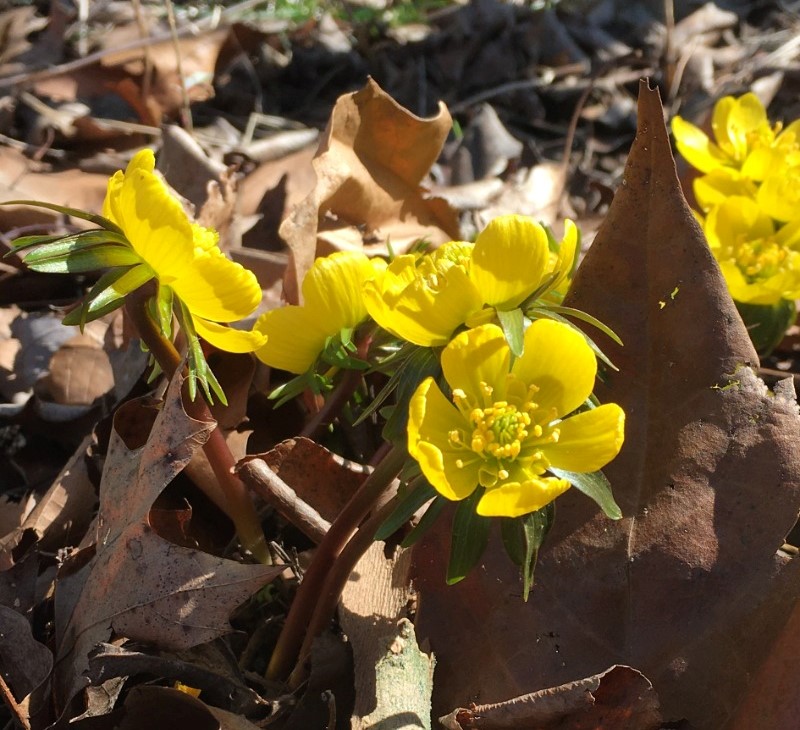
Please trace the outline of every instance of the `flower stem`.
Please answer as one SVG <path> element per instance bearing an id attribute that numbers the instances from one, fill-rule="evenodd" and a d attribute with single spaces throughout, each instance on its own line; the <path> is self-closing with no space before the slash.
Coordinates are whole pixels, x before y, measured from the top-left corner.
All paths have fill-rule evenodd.
<path id="1" fill-rule="evenodd" d="M 310 654 L 314 639 L 330 624 L 344 588 L 359 560 L 366 552 L 372 543 L 378 529 L 390 515 L 397 505 L 397 492 L 395 487 L 393 495 L 364 522 L 343 548 L 338 558 L 331 567 L 322 586 L 302 644 L 296 664 L 289 677 L 288 684 L 291 689 L 297 689 L 307 677 L 306 661 Z"/>
<path id="2" fill-rule="evenodd" d="M 226 513 L 234 523 L 239 538 L 244 548 L 250 551 L 259 562 L 267 564 L 271 562 L 260 522 L 251 498 L 244 484 L 233 471 L 235 460 L 218 425 L 203 446 L 203 450 L 225 496 L 225 505 L 219 505 L 213 494 L 209 495 Z M 148 311 L 148 301 L 153 292 L 151 287 L 144 286 L 127 296 L 125 308 L 139 335 L 167 377 L 172 378 L 184 361 L 171 341 L 167 339 L 153 321 Z M 206 402 L 200 397 L 193 401 L 184 401 L 185 412 L 192 418 L 202 421 L 214 421 Z"/>
<path id="3" fill-rule="evenodd" d="M 269 680 L 281 680 L 287 677 L 295 664 L 303 646 L 313 640 L 309 626 L 318 604 L 322 599 L 328 576 L 354 532 L 382 496 L 390 489 L 406 458 L 405 449 L 398 447 L 393 447 L 367 478 L 338 515 L 318 547 L 311 562 L 302 579 L 269 663 L 266 675 Z"/>

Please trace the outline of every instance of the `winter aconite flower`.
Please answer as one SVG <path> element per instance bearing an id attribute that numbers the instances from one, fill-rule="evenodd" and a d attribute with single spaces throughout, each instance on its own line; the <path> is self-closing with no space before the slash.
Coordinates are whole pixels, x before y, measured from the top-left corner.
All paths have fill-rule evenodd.
<path id="1" fill-rule="evenodd" d="M 329 340 L 355 327 L 367 318 L 367 312 L 361 294 L 364 282 L 385 269 L 385 262 L 379 259 L 370 259 L 362 253 L 344 251 L 317 259 L 305 277 L 302 286 L 304 305 L 291 305 L 268 311 L 257 320 L 254 329 L 267 336 L 267 344 L 256 352 L 257 357 L 268 365 L 298 374 L 305 373 L 319 357 Z"/>
<path id="2" fill-rule="evenodd" d="M 569 416 L 586 401 L 594 386 L 597 359 L 582 335 L 567 325 L 544 319 L 534 321 L 525 332 L 524 354 L 513 361 L 502 330 L 491 323 L 458 334 L 442 352 L 441 365 L 453 398 L 448 398 L 430 377 L 422 382 L 412 397 L 409 410 L 408 449 L 433 487 L 448 500 L 463 500 L 480 487 L 486 489 L 476 508 L 480 515 L 516 517 L 539 510 L 571 486 L 568 480 L 547 474 L 550 467 L 571 472 L 595 472 L 614 458 L 623 444 L 624 412 L 617 404 L 607 404 Z"/>
<path id="3" fill-rule="evenodd" d="M 743 303 L 771 305 L 782 299 L 795 299 L 800 296 L 800 219 L 778 226 L 751 198 L 732 196 L 710 210 L 703 223 L 704 230 L 710 246 L 719 264 L 733 299 Z"/>
<path id="4" fill-rule="evenodd" d="M 146 149 L 133 156 L 124 173 L 119 170 L 109 181 L 102 215 L 119 228 L 139 261 L 122 273 L 95 304 L 95 309 L 106 300 L 122 296 L 154 278 L 158 283 L 160 300 L 176 297 L 182 308 L 184 319 L 202 337 L 220 349 L 232 352 L 252 352 L 265 342 L 261 333 L 233 329 L 225 325 L 248 317 L 261 301 L 261 289 L 253 273 L 225 257 L 218 247 L 218 233 L 191 222 L 177 199 L 171 194 L 163 180 L 156 173 L 153 151 Z"/>
<path id="5" fill-rule="evenodd" d="M 714 107 L 711 126 L 714 137 L 714 142 L 699 128 L 678 116 L 672 120 L 672 129 L 678 151 L 693 166 L 705 174 L 724 167 L 734 170 L 746 178 L 759 181 L 764 179 L 777 165 L 786 163 L 795 164 L 800 163 L 800 121 L 796 121 L 783 130 L 780 124 L 770 125 L 765 108 L 755 94 L 748 93 L 738 98 L 727 96 L 719 100 Z"/>
<path id="6" fill-rule="evenodd" d="M 571 221 L 565 221 L 565 234 L 554 263 L 551 259 L 547 233 L 541 225 L 524 216 L 510 215 L 496 218 L 479 234 L 474 245 L 462 242 L 449 242 L 430 254 L 420 256 L 409 254 L 396 257 L 387 268 L 364 285 L 364 300 L 369 314 L 379 325 L 396 336 L 423 347 L 445 345 L 459 326 L 476 324 L 490 320 L 496 311 L 509 311 L 518 307 L 535 294 L 557 289 L 571 270 L 577 244 L 577 229 Z"/>

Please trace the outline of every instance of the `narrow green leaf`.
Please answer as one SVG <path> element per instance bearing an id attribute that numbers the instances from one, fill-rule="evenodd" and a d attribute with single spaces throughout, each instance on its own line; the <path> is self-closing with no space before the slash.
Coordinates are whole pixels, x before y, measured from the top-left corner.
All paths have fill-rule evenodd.
<path id="1" fill-rule="evenodd" d="M 479 561 L 488 543 L 491 522 L 489 518 L 478 515 L 475 510 L 484 490 L 478 487 L 470 496 L 458 503 L 453 522 L 452 530 L 450 554 L 447 570 L 447 584 L 451 585 L 461 581 Z"/>
<path id="2" fill-rule="evenodd" d="M 506 518 L 501 521 L 501 531 L 506 552 L 514 563 L 520 567 L 523 584 L 523 599 L 527 601 L 532 586 L 534 582 L 534 573 L 539 551 L 554 520 L 555 514 L 555 502 L 551 502 L 540 510 L 517 518 Z"/>
<path id="3" fill-rule="evenodd" d="M 521 308 L 516 308 L 509 311 L 496 310 L 497 316 L 509 347 L 515 357 L 521 357 L 524 347 L 524 316 Z"/>
<path id="4" fill-rule="evenodd" d="M 65 234 L 57 235 L 33 235 L 20 237 L 10 242 L 12 250 L 4 255 L 8 256 L 15 253 L 19 254 L 27 248 L 39 246 L 45 246 L 51 244 L 64 238 Z"/>
<path id="5" fill-rule="evenodd" d="M 43 273 L 65 274 L 70 273 L 83 273 L 120 266 L 131 266 L 141 263 L 141 258 L 131 248 L 115 245 L 99 245 L 85 248 L 61 255 L 37 256 L 38 251 L 32 253 L 25 257 L 25 263 L 31 270 Z"/>
<path id="6" fill-rule="evenodd" d="M 414 545 L 427 531 L 434 523 L 443 509 L 450 501 L 440 495 L 436 496 L 420 519 L 416 526 L 411 530 L 401 543 L 401 548 L 408 548 Z"/>
<path id="7" fill-rule="evenodd" d="M 436 496 L 436 490 L 426 481 L 424 480 L 416 486 L 410 489 L 406 495 L 399 501 L 395 509 L 378 529 L 375 536 L 375 540 L 385 540 L 395 532 L 410 519 L 419 508 Z"/>
<path id="8" fill-rule="evenodd" d="M 600 471 L 589 473 L 579 473 L 558 469 L 551 466 L 548 470 L 557 477 L 567 480 L 576 488 L 587 496 L 594 500 L 603 511 L 610 519 L 617 520 L 622 518 L 622 512 L 613 497 L 610 484 L 604 474 Z"/>
<path id="9" fill-rule="evenodd" d="M 43 208 L 55 211 L 64 215 L 88 221 L 93 223 L 107 230 L 122 234 L 123 232 L 115 223 L 102 216 L 78 209 L 32 200 L 12 200 L 0 203 L 0 205 L 24 205 Z"/>
<path id="10" fill-rule="evenodd" d="M 438 368 L 436 356 L 430 348 L 424 348 L 414 345 L 409 345 L 403 357 L 385 385 L 373 400 L 359 416 L 354 425 L 358 425 L 375 413 L 386 400 L 404 381 L 409 380 L 418 384 L 426 377 L 425 373 L 434 374 Z"/>
<path id="11" fill-rule="evenodd" d="M 570 316 L 580 320 L 598 329 L 619 345 L 623 347 L 623 342 L 619 337 L 612 329 L 596 318 L 589 314 L 581 310 L 569 307 L 554 305 L 546 308 L 562 315 Z"/>

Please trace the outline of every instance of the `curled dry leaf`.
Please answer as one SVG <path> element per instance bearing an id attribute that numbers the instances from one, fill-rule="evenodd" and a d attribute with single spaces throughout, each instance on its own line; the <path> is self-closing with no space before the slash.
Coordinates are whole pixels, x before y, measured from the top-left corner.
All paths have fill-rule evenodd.
<path id="1" fill-rule="evenodd" d="M 447 730 L 525 730 L 531 728 L 538 730 L 589 730 L 593 728 L 618 728 L 628 730 L 656 730 L 662 726 L 656 695 L 647 679 L 639 672 L 627 666 L 615 666 L 597 675 L 491 705 L 475 705 L 469 708 L 459 708 L 439 720 Z"/>
<path id="2" fill-rule="evenodd" d="M 457 214 L 444 200 L 427 195 L 421 181 L 437 158 L 451 126 L 451 116 L 442 104 L 436 117 L 423 120 L 404 109 L 370 79 L 360 91 L 340 97 L 333 110 L 313 165 L 317 178 L 316 187 L 281 226 L 280 234 L 290 247 L 293 257 L 285 282 L 286 294 L 290 302 L 297 303 L 300 283 L 317 255 L 325 255 L 338 248 L 360 249 L 366 244 L 377 244 L 384 253 L 389 242 L 395 252 L 401 252 L 417 240 L 424 239 L 434 244 L 459 237 Z"/>
<path id="3" fill-rule="evenodd" d="M 778 552 L 800 509 L 800 420 L 796 402 L 785 386 L 771 394 L 750 368 L 758 361 L 717 266 L 679 189 L 658 95 L 643 83 L 640 91 L 638 133 L 613 205 L 576 277 L 567 303 L 590 313 L 615 329 L 626 345 L 620 349 L 597 337 L 621 370 L 609 373 L 596 390 L 601 401 L 620 403 L 627 413 L 626 440 L 620 456 L 605 469 L 625 518 L 615 523 L 604 518 L 592 501 L 572 489 L 558 500 L 558 518 L 540 554 L 534 591 L 527 605 L 520 600 L 519 576 L 495 544 L 480 567 L 453 589 L 444 584 L 446 546 L 434 535 L 417 549 L 417 584 L 421 591 L 418 634 L 429 639 L 439 661 L 434 705 L 453 707 L 473 698 L 488 702 L 589 676 L 617 662 L 642 670 L 657 692 L 666 721 L 685 719 L 699 728 L 719 728 L 732 719 L 748 682 L 765 660 L 800 593 L 800 563 Z"/>
<path id="4" fill-rule="evenodd" d="M 167 648 L 187 648 L 212 639 L 230 630 L 228 619 L 230 612 L 261 586 L 281 572 L 281 567 L 244 565 L 170 543 L 157 535 L 147 522 L 147 515 L 156 497 L 185 466 L 208 437 L 215 423 L 196 421 L 185 414 L 181 398 L 182 377 L 174 377 L 147 439 L 142 443 L 141 410 L 144 406 L 141 399 L 124 404 L 117 412 L 102 477 L 96 541 L 93 551 L 82 551 L 62 568 L 56 590 L 56 622 L 57 644 L 56 690 L 58 706 L 62 708 L 87 681 L 83 673 L 88 665 L 88 655 L 95 644 L 107 640 L 112 632 L 134 639 L 153 642 Z M 133 416 L 135 432 L 126 431 L 126 417 Z"/>

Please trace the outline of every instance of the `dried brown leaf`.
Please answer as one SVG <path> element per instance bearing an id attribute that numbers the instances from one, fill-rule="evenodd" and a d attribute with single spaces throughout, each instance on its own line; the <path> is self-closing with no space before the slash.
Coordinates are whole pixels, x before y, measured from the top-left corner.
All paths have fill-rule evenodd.
<path id="1" fill-rule="evenodd" d="M 602 319 L 622 337 L 624 349 L 598 338 L 620 368 L 597 387 L 600 400 L 618 402 L 627 412 L 626 440 L 621 455 L 605 469 L 625 518 L 610 523 L 589 499 L 572 490 L 558 500 L 558 517 L 539 557 L 537 584 L 527 605 L 520 601 L 518 575 L 495 545 L 480 567 L 454 589 L 444 586 L 443 547 L 434 536 L 419 551 L 418 585 L 421 589 L 419 632 L 429 637 L 440 662 L 438 700 L 455 706 L 459 697 L 490 701 L 592 675 L 617 662 L 638 668 L 651 680 L 667 720 L 687 719 L 699 728 L 718 728 L 731 719 L 752 674 L 757 672 L 800 593 L 799 565 L 778 552 L 800 508 L 800 420 L 794 396 L 783 387 L 772 395 L 749 367 L 757 359 L 703 236 L 679 190 L 658 94 L 643 84 L 640 94 L 638 134 L 610 212 L 577 275 L 568 303 Z"/>
<path id="2" fill-rule="evenodd" d="M 86 334 L 80 334 L 63 343 L 50 360 L 49 373 L 37 383 L 37 393 L 56 403 L 68 405 L 89 405 L 113 388 L 114 384 L 113 374 L 109 358 L 99 342 L 94 338 Z"/>
<path id="3" fill-rule="evenodd" d="M 209 435 L 215 423 L 196 421 L 184 413 L 181 397 L 182 378 L 175 377 L 145 443 L 138 413 L 131 431 L 126 416 L 143 407 L 141 400 L 128 402 L 117 413 L 102 477 L 95 553 L 78 554 L 76 566 L 68 562 L 57 586 L 56 603 L 57 643 L 57 702 L 62 707 L 86 681 L 83 675 L 92 646 L 109 638 L 112 631 L 130 638 L 157 643 L 167 648 L 186 648 L 210 640 L 230 630 L 227 617 L 236 606 L 280 572 L 282 568 L 239 564 L 191 549 L 179 547 L 157 536 L 146 520 L 153 502 L 167 484 L 184 468 Z M 57 593 L 63 584 L 65 595 Z"/>
<path id="4" fill-rule="evenodd" d="M 317 177 L 316 187 L 281 226 L 280 233 L 293 253 L 293 264 L 286 280 L 287 299 L 297 302 L 300 282 L 317 255 L 324 255 L 338 248 L 361 248 L 366 244 L 379 244 L 384 251 L 388 241 L 396 252 L 402 251 L 416 240 L 425 239 L 434 244 L 459 237 L 457 214 L 445 201 L 427 195 L 420 183 L 435 161 L 451 126 L 451 117 L 442 104 L 437 117 L 422 120 L 399 105 L 371 79 L 361 91 L 339 97 L 313 164 Z"/>

